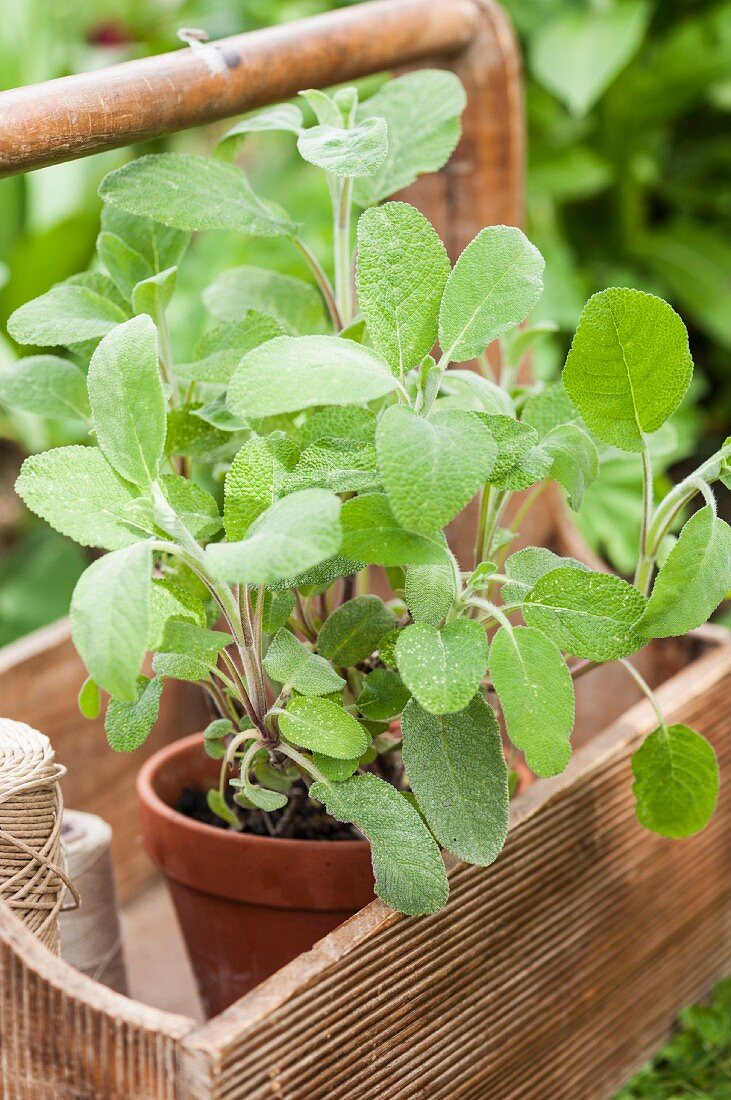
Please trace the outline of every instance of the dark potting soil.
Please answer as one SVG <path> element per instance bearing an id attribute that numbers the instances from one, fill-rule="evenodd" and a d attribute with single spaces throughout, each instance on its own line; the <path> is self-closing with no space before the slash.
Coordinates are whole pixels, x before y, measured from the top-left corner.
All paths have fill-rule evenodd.
<path id="1" fill-rule="evenodd" d="M 293 813 L 288 806 L 265 815 L 262 811 L 243 808 L 235 805 L 229 796 L 229 804 L 243 823 L 243 832 L 257 836 L 270 837 L 281 823 L 284 816 L 290 810 L 286 832 L 281 835 L 289 839 L 333 841 L 363 839 L 350 825 L 338 822 L 303 796 L 305 791 L 303 787 Z M 217 828 L 228 829 L 228 825 L 209 810 L 205 789 L 187 785 L 173 808 L 187 817 Z M 267 827 L 266 818 L 270 820 L 271 830 Z"/>

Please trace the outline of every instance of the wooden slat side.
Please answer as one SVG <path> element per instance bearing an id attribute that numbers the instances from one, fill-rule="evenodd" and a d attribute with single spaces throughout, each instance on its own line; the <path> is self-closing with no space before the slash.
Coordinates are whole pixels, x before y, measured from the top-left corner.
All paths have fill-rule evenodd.
<path id="1" fill-rule="evenodd" d="M 4 905 L 0 904 L 0 1070 L 4 1096 L 15 1100 L 169 1100 L 178 1100 L 179 1048 L 181 1038 L 195 1027 L 194 1021 L 139 1004 L 96 983 L 47 951 Z"/>
<path id="2" fill-rule="evenodd" d="M 108 745 L 102 719 L 88 722 L 78 711 L 77 694 L 86 674 L 73 645 L 68 620 L 60 621 L 0 650 L 0 715 L 23 721 L 49 736 L 58 761 L 69 769 L 62 785 L 66 806 L 100 815 L 113 827 L 113 854 L 120 898 L 123 902 L 149 883 L 153 871 L 141 847 L 134 783 L 140 765 L 151 753 L 173 740 L 203 727 L 208 719 L 202 694 L 197 688 L 174 681 L 165 682 L 159 722 L 144 747 L 132 754 L 114 753 Z"/>
<path id="3" fill-rule="evenodd" d="M 731 964 L 731 796 L 724 790 L 713 824 L 697 837 L 674 843 L 644 831 L 635 820 L 630 757 L 653 721 L 644 702 L 578 752 L 565 775 L 538 783 L 516 802 L 509 842 L 493 868 L 478 869 L 451 862 L 452 899 L 443 914 L 417 920 L 397 916 L 375 903 L 215 1020 L 184 1039 L 183 1071 L 187 1097 L 221 1100 L 318 1100 L 492 1097 L 600 1100 L 609 1096 L 661 1040 L 681 1004 L 704 992 Z M 659 689 L 668 718 L 698 726 L 716 745 L 723 770 L 731 769 L 731 718 L 727 702 L 731 679 L 731 647 L 722 647 L 699 660 Z"/>

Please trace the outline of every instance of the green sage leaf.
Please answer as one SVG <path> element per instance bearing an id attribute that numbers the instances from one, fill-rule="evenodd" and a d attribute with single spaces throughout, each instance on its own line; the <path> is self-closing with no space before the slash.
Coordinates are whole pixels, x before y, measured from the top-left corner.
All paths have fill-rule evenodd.
<path id="1" fill-rule="evenodd" d="M 439 323 L 439 340 L 445 357 L 452 362 L 463 362 L 481 354 L 493 340 L 525 319 L 539 298 L 543 287 L 542 278 L 544 263 L 542 256 L 518 228 L 509 226 L 492 226 L 482 230 L 461 254 L 447 282 L 441 304 Z"/>
<path id="2" fill-rule="evenodd" d="M 128 314 L 116 303 L 95 290 L 71 280 L 57 284 L 44 294 L 20 306 L 9 318 L 7 326 L 10 335 L 17 343 L 49 347 L 60 345 L 67 346 L 102 337 L 128 318 Z"/>
<path id="3" fill-rule="evenodd" d="M 455 410 L 436 413 L 426 420 L 404 405 L 394 405 L 385 410 L 378 423 L 376 438 L 378 463 L 389 502 L 397 519 L 406 529 L 426 534 L 444 527 L 464 508 L 489 477 L 497 455 L 497 448 L 491 433 L 476 414 Z"/>
<path id="4" fill-rule="evenodd" d="M 143 156 L 109 173 L 100 184 L 99 193 L 103 201 L 134 215 L 151 218 L 163 224 L 186 232 L 219 229 L 236 231 L 246 235 L 269 237 L 294 235 L 296 228 L 282 209 L 256 195 L 243 172 L 234 166 L 214 159 L 177 153 L 163 153 Z"/>
<path id="5" fill-rule="evenodd" d="M 486 866 L 494 862 L 506 841 L 509 819 L 508 773 L 498 724 L 492 709 L 478 693 L 464 710 L 441 717 L 428 712 L 412 699 L 405 708 L 402 720 L 404 762 L 411 787 L 432 831 L 442 845 L 459 857 L 474 865 Z"/>
<path id="6" fill-rule="evenodd" d="M 395 627 L 397 622 L 396 614 L 376 595 L 363 595 L 347 601 L 334 610 L 322 626 L 318 639 L 318 651 L 328 660 L 338 667 L 354 666 L 371 655 L 376 650 L 381 639 Z"/>
<path id="7" fill-rule="evenodd" d="M 30 456 L 24 462 L 15 486 L 17 492 L 31 511 L 45 520 L 56 530 L 83 545 L 115 550 L 136 542 L 145 532 L 136 532 L 127 522 L 128 508 L 136 499 L 138 490 L 118 477 L 98 448 L 82 446 L 61 447 Z"/>
<path id="8" fill-rule="evenodd" d="M 551 469 L 552 459 L 538 444 L 538 436 L 535 429 L 506 415 L 494 415 L 478 414 L 487 426 L 497 445 L 497 458 L 489 478 L 490 484 L 503 491 L 519 491 L 545 478 Z"/>
<path id="9" fill-rule="evenodd" d="M 281 628 L 272 640 L 263 663 L 268 676 L 276 682 L 289 685 L 302 696 L 321 696 L 341 691 L 346 683 L 323 658 L 312 652 L 288 630 Z"/>
<path id="10" fill-rule="evenodd" d="M 319 564 L 338 552 L 342 536 L 339 518 L 340 500 L 335 494 L 319 489 L 308 489 L 291 495 L 276 502 L 254 520 L 242 541 L 212 544 L 205 549 L 211 568 L 222 580 L 255 584 L 271 584 L 291 578 L 296 574 Z"/>
<path id="11" fill-rule="evenodd" d="M 228 540 L 233 541 L 243 538 L 254 520 L 271 506 L 277 498 L 286 474 L 286 466 L 283 460 L 285 452 L 282 441 L 275 437 L 266 438 L 254 435 L 240 449 L 226 475 L 224 495 L 224 524 Z"/>
<path id="12" fill-rule="evenodd" d="M 398 668 L 404 682 L 423 708 L 433 714 L 451 714 L 464 709 L 478 690 L 488 665 L 488 647 L 483 627 L 477 621 L 457 618 L 440 629 L 423 622 L 408 627 L 400 633 L 396 647 Z"/>
<path id="13" fill-rule="evenodd" d="M 466 103 L 466 97 L 459 79 L 449 71 L 424 69 L 389 81 L 374 95 L 358 107 L 357 118 L 359 122 L 371 118 L 384 118 L 388 126 L 388 148 L 385 161 L 374 175 L 357 179 L 354 190 L 355 201 L 362 207 L 372 206 L 412 183 L 421 173 L 438 171 L 449 159 L 457 144 L 460 134 L 460 117 Z"/>
<path id="14" fill-rule="evenodd" d="M 92 678 L 87 678 L 84 682 L 78 694 L 78 704 L 79 710 L 82 716 L 90 720 L 94 720 L 98 718 L 101 711 L 101 699 L 99 687 Z"/>
<path id="15" fill-rule="evenodd" d="M 511 579 L 502 588 L 502 599 L 505 604 L 521 603 L 538 580 L 547 573 L 560 568 L 589 569 L 584 564 L 571 557 L 562 558 L 549 549 L 542 547 L 527 547 L 509 556 L 505 564 L 505 575 Z"/>
<path id="16" fill-rule="evenodd" d="M 414 207 L 402 202 L 392 202 L 362 213 L 358 223 L 357 288 L 359 305 L 363 312 L 372 344 L 387 361 L 396 375 L 401 377 L 430 353 L 437 339 L 439 307 L 451 266 L 444 246 L 428 220 Z"/>
<path id="17" fill-rule="evenodd" d="M 685 326 L 676 312 L 660 298 L 634 289 L 612 288 L 593 295 L 583 310 L 563 372 L 563 384 L 591 431 L 603 441 L 627 451 L 642 451 L 644 434 L 656 431 L 677 409 L 690 383 L 693 367 Z"/>
<path id="18" fill-rule="evenodd" d="M 300 337 L 279 337 L 246 354 L 233 376 L 228 394 L 228 406 L 234 414 L 245 419 L 272 416 L 320 405 L 339 405 L 362 404 L 393 391 L 398 384 L 387 363 L 374 352 L 351 341 L 332 336 L 304 336 Z"/>
<path id="19" fill-rule="evenodd" d="M 150 609 L 152 551 L 149 543 L 138 543 L 110 553 L 91 564 L 77 582 L 71 602 L 71 624 L 74 643 L 91 677 L 112 696 L 123 702 L 135 702 L 137 679 L 146 649 Z"/>
<path id="20" fill-rule="evenodd" d="M 525 597 L 523 613 L 527 625 L 539 629 L 556 643 L 560 650 L 588 660 L 602 662 L 616 660 L 640 648 L 645 640 L 637 631 L 636 624 L 645 609 L 646 601 L 636 588 L 614 575 L 572 568 L 558 568 L 542 576 Z"/>
<path id="21" fill-rule="evenodd" d="M 439 563 L 447 560 L 448 552 L 441 533 L 419 534 L 407 531 L 398 523 L 384 494 L 370 493 L 345 502 L 341 515 L 343 533 L 341 550 L 345 557 L 357 562 L 390 566 Z"/>
<path id="22" fill-rule="evenodd" d="M 248 265 L 226 269 L 203 291 L 203 301 L 210 313 L 223 321 L 238 322 L 249 311 L 276 319 L 289 333 L 304 334 L 321 331 L 324 325 L 323 301 L 315 287 L 301 279 L 274 271 Z M 251 349 L 242 346 L 241 355 Z"/>
<path id="23" fill-rule="evenodd" d="M 337 177 L 354 178 L 374 176 L 383 164 L 388 151 L 388 127 L 385 119 L 380 117 L 368 118 L 348 129 L 321 124 L 302 131 L 298 137 L 297 148 L 303 159 Z"/>
<path id="24" fill-rule="evenodd" d="M 0 401 L 9 406 L 47 417 L 58 418 L 89 419 L 90 409 L 85 374 L 69 360 L 47 354 L 23 358 L 0 367 Z"/>
<path id="25" fill-rule="evenodd" d="M 714 812 L 719 791 L 719 769 L 714 749 L 706 739 L 685 724 L 656 728 L 633 755 L 632 764 L 637 817 L 641 824 L 652 831 L 671 838 L 679 838 L 695 834 L 705 828 Z"/>
<path id="26" fill-rule="evenodd" d="M 283 736 L 292 743 L 338 759 L 349 760 L 362 755 L 369 743 L 369 736 L 359 722 L 334 701 L 323 698 L 296 697 L 290 701 L 285 712 L 279 716 L 279 724 Z"/>
<path id="27" fill-rule="evenodd" d="M 572 678 L 559 649 L 546 635 L 531 627 L 519 626 L 510 631 L 500 628 L 493 639 L 490 648 L 489 669 L 505 719 L 508 734 L 515 747 L 524 752 L 529 768 L 538 776 L 551 776 L 563 771 L 569 760 L 571 748 L 569 739 L 574 725 L 574 694 Z"/>
<path id="28" fill-rule="evenodd" d="M 444 864 L 437 845 L 418 813 L 396 788 L 371 774 L 353 776 L 341 783 L 314 783 L 310 791 L 311 796 L 323 802 L 328 812 L 338 820 L 353 823 L 370 841 L 377 894 L 388 904 L 399 911 L 412 915 L 421 915 L 438 911 L 446 904 L 449 888 Z"/>
<path id="29" fill-rule="evenodd" d="M 704 624 L 724 598 L 731 587 L 731 526 L 715 515 L 708 505 L 690 516 L 657 576 L 645 612 L 637 624 L 637 631 L 647 638 L 678 636 Z"/>
<path id="30" fill-rule="evenodd" d="M 166 430 L 166 405 L 158 365 L 156 328 L 148 315 L 141 315 L 119 326 L 101 341 L 92 358 L 88 374 L 88 387 L 94 425 L 100 447 L 112 467 L 126 480 L 143 487 L 148 486 L 157 476 L 159 464 L 164 449 Z"/>
<path id="31" fill-rule="evenodd" d="M 437 627 L 451 608 L 456 597 L 454 570 L 450 562 L 432 565 L 412 565 L 406 572 L 405 593 L 406 602 L 414 622 L 424 622 Z"/>
<path id="32" fill-rule="evenodd" d="M 109 702 L 105 720 L 105 729 L 110 747 L 116 751 L 131 752 L 142 746 L 147 739 L 158 717 L 163 684 L 162 679 L 158 677 L 151 679 L 141 675 L 136 681 L 136 698 L 129 702 L 112 697 Z"/>
<path id="33" fill-rule="evenodd" d="M 388 722 L 398 718 L 410 698 L 410 693 L 395 670 L 384 668 L 376 668 L 364 678 L 361 692 L 356 702 L 360 713 L 369 721 Z"/>
<path id="34" fill-rule="evenodd" d="M 541 448 L 551 459 L 550 476 L 565 488 L 571 508 L 576 512 L 581 506 L 585 491 L 599 474 L 599 460 L 596 446 L 588 433 L 577 425 L 568 424 L 552 429 L 541 442 Z"/>

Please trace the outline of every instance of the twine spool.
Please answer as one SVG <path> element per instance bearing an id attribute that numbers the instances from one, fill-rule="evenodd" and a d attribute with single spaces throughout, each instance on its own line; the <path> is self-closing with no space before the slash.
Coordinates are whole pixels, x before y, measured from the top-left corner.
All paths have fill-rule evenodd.
<path id="1" fill-rule="evenodd" d="M 0 718 L 0 897 L 49 950 L 58 953 L 58 916 L 67 887 L 75 904 L 79 897 L 64 870 L 60 838 L 62 798 L 59 782 L 66 770 L 55 761 L 53 749 L 47 737 L 23 723 Z"/>
<path id="2" fill-rule="evenodd" d="M 61 837 L 66 857 L 67 872 L 81 898 L 80 908 L 73 912 L 63 911 L 60 918 L 60 941 L 62 957 L 79 970 L 96 980 L 121 993 L 128 993 L 110 850 L 112 831 L 110 826 L 98 816 L 74 810 L 65 810 L 63 818 Z"/>

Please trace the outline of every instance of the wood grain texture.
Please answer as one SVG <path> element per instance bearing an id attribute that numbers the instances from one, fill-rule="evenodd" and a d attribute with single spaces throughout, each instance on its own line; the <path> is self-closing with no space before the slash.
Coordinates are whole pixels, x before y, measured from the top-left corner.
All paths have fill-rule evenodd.
<path id="1" fill-rule="evenodd" d="M 158 724 L 144 747 L 132 754 L 116 753 L 108 746 L 102 719 L 88 722 L 78 711 L 77 694 L 87 674 L 72 642 L 69 620 L 63 620 L 0 649 L 0 716 L 20 720 L 46 734 L 53 744 L 57 760 L 69 769 L 61 785 L 67 807 L 101 815 L 113 828 L 113 851 L 120 901 L 124 901 L 146 886 L 154 874 L 141 845 L 134 782 L 142 761 L 163 745 L 202 727 L 208 719 L 201 691 L 194 686 L 174 681 L 166 681 Z"/>
<path id="2" fill-rule="evenodd" d="M 635 819 L 629 758 L 653 723 L 651 709 L 644 702 L 579 752 L 564 775 L 537 783 L 515 802 L 508 845 L 492 869 L 451 863 L 452 898 L 444 913 L 416 920 L 395 915 L 377 901 L 225 1013 L 184 1040 L 184 1095 L 215 1100 L 362 1100 L 408 1098 L 494 1100 L 606 1100 L 663 1039 L 679 1006 L 703 994 L 731 965 L 731 798 L 726 787 L 713 824 L 701 835 L 676 843 L 644 831 Z M 659 690 L 668 719 L 697 725 L 716 744 L 723 772 L 731 768 L 731 646 L 723 646 L 694 663 Z"/>
<path id="3" fill-rule="evenodd" d="M 444 56 L 457 51 L 471 39 L 477 15 L 475 0 L 379 0 L 375 2 L 225 39 L 194 49 L 187 47 L 171 53 L 0 93 L 0 177 L 125 145 L 213 121 L 290 97 L 303 88 L 327 86 L 438 54 Z"/>
<path id="4" fill-rule="evenodd" d="M 0 905 L 0 1078 L 3 1100 L 178 1100 L 180 1041 L 194 1026 L 193 1020 L 159 1011 L 133 1001 L 93 981 L 47 951 L 4 905 Z"/>

